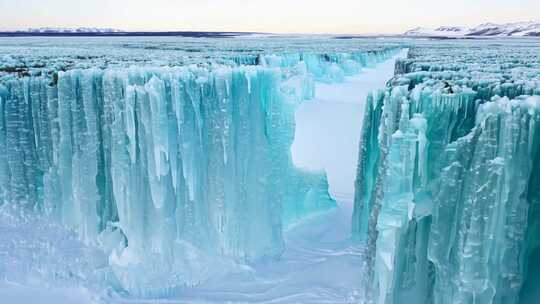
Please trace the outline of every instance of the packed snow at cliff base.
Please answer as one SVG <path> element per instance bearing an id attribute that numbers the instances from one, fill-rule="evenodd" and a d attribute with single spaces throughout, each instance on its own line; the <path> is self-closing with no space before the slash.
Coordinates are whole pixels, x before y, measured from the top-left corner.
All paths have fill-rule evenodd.
<path id="1" fill-rule="evenodd" d="M 0 299 L 9 303 L 149 303 L 162 301 L 179 303 L 537 303 L 540 285 L 540 41 L 529 38 L 443 41 L 397 38 L 373 39 L 366 38 L 338 39 L 330 36 L 266 37 L 240 36 L 232 39 L 151 38 L 0 38 Z"/>

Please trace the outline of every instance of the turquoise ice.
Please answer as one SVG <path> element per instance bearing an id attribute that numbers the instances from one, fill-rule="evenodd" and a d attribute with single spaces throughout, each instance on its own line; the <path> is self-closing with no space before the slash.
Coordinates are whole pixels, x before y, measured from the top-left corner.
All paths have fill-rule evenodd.
<path id="1" fill-rule="evenodd" d="M 398 62 L 396 75 L 385 90 L 372 95 L 368 100 L 359 157 L 353 230 L 355 238 L 366 243 L 366 273 L 364 282 L 368 287 L 368 303 L 519 303 L 538 282 L 537 263 L 540 192 L 539 166 L 540 146 L 540 72 L 538 62 L 538 48 L 520 45 L 512 49 L 494 46 L 472 49 L 465 43 L 455 43 L 464 49 L 449 45 L 428 45 L 411 49 L 409 59 Z"/>
<path id="2" fill-rule="evenodd" d="M 175 60 L 198 61 L 200 57 L 179 57 L 177 53 L 164 50 L 165 64 L 160 58 L 144 57 L 149 61 L 137 65 L 139 52 L 111 47 L 105 58 L 100 48 L 90 49 L 90 54 L 74 61 L 69 50 L 60 49 L 52 61 L 42 49 L 20 59 L 10 52 L 2 63 L 7 73 L 0 74 L 0 150 L 0 204 L 16 205 L 72 228 L 86 244 L 100 248 L 109 259 L 102 276 L 112 287 L 139 296 L 160 296 L 168 294 L 175 287 L 196 285 L 217 273 L 232 271 L 246 263 L 279 258 L 284 248 L 283 230 L 306 216 L 333 208 L 335 203 L 329 194 L 326 174 L 309 172 L 293 167 L 290 148 L 294 138 L 294 112 L 299 103 L 313 97 L 314 81 L 337 82 L 365 67 L 390 57 L 399 50 L 394 47 L 383 47 L 371 53 L 359 51 L 333 55 L 311 52 L 237 56 L 219 53 L 208 64 L 174 64 Z M 237 61 L 249 63 L 250 57 L 260 61 L 250 65 L 238 65 Z"/>

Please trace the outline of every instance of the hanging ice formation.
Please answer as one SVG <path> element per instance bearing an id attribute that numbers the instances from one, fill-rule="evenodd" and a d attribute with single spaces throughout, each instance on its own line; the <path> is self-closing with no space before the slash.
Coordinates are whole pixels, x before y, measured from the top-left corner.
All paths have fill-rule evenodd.
<path id="1" fill-rule="evenodd" d="M 387 89 L 369 97 L 365 113 L 356 184 L 355 211 L 353 217 L 353 236 L 367 244 L 365 283 L 368 287 L 367 303 L 509 304 L 524 301 L 531 289 L 537 288 L 540 276 L 537 272 L 540 246 L 540 76 L 538 48 L 528 47 L 505 48 L 491 45 L 485 48 L 468 48 L 465 43 L 460 49 L 454 45 L 417 47 L 411 50 L 409 58 L 398 62 L 395 78 L 390 82 Z M 455 65 L 446 61 L 454 57 Z"/>
<path id="2" fill-rule="evenodd" d="M 325 175 L 303 172 L 291 165 L 290 148 L 294 135 L 294 111 L 298 101 L 313 96 L 312 80 L 330 70 L 342 75 L 336 68 L 325 68 L 315 75 L 301 59 L 285 71 L 281 63 L 254 66 L 172 67 L 146 67 L 91 69 L 73 69 L 44 76 L 28 71 L 17 77 L 2 74 L 0 89 L 0 204 L 18 204 L 29 210 L 46 215 L 73 228 L 85 242 L 99 246 L 109 255 L 110 272 L 105 272 L 106 279 L 132 294 L 143 295 L 162 294 L 179 285 L 196 284 L 218 269 L 224 269 L 238 262 L 278 257 L 283 249 L 282 229 L 306 215 L 334 207 Z M 381 60 L 394 54 L 396 49 L 383 49 L 355 63 L 352 68 L 367 64 L 370 60 Z M 317 67 L 334 66 L 330 61 L 322 60 Z"/>

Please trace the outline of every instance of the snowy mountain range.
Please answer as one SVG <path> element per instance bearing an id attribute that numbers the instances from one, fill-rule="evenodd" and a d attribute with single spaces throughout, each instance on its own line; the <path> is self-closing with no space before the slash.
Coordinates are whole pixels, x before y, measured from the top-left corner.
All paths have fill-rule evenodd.
<path id="1" fill-rule="evenodd" d="M 39 28 L 31 28 L 22 32 L 35 33 L 62 33 L 66 34 L 71 33 L 110 33 L 125 32 L 117 29 L 107 28 L 82 27 L 74 28 L 68 28 L 48 27 L 43 27 Z"/>
<path id="2" fill-rule="evenodd" d="M 477 36 L 504 37 L 512 36 L 523 37 L 534 37 L 532 36 L 540 37 L 540 22 L 535 22 L 532 21 L 528 22 L 520 22 L 500 24 L 488 23 L 481 24 L 475 27 L 449 26 L 442 26 L 434 29 L 418 27 L 410 30 L 404 33 L 403 36 L 428 37 L 454 37 Z"/>
<path id="3" fill-rule="evenodd" d="M 125 37 L 130 36 L 176 36 L 198 38 L 196 37 L 218 38 L 253 35 L 265 36 L 269 34 L 262 33 L 246 32 L 221 32 L 199 31 L 127 31 L 118 29 L 110 28 L 84 27 L 71 28 L 57 27 L 41 27 L 39 28 L 30 28 L 25 30 L 9 31 L 4 31 L 0 30 L 0 37 L 14 37 L 37 36 L 121 36 Z"/>

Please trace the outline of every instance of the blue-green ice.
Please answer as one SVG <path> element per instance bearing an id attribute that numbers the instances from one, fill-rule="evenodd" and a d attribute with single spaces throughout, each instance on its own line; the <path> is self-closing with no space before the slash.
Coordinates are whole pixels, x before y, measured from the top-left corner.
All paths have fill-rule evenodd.
<path id="1" fill-rule="evenodd" d="M 540 299 L 540 41 L 533 39 L 434 40 L 385 38 L 379 39 L 322 36 L 248 37 L 222 39 L 160 38 L 0 38 L 0 294 L 35 287 L 45 298 L 46 288 L 69 288 L 65 296 L 79 297 L 82 302 L 112 303 L 144 299 L 209 303 L 311 303 L 528 304 Z"/>

